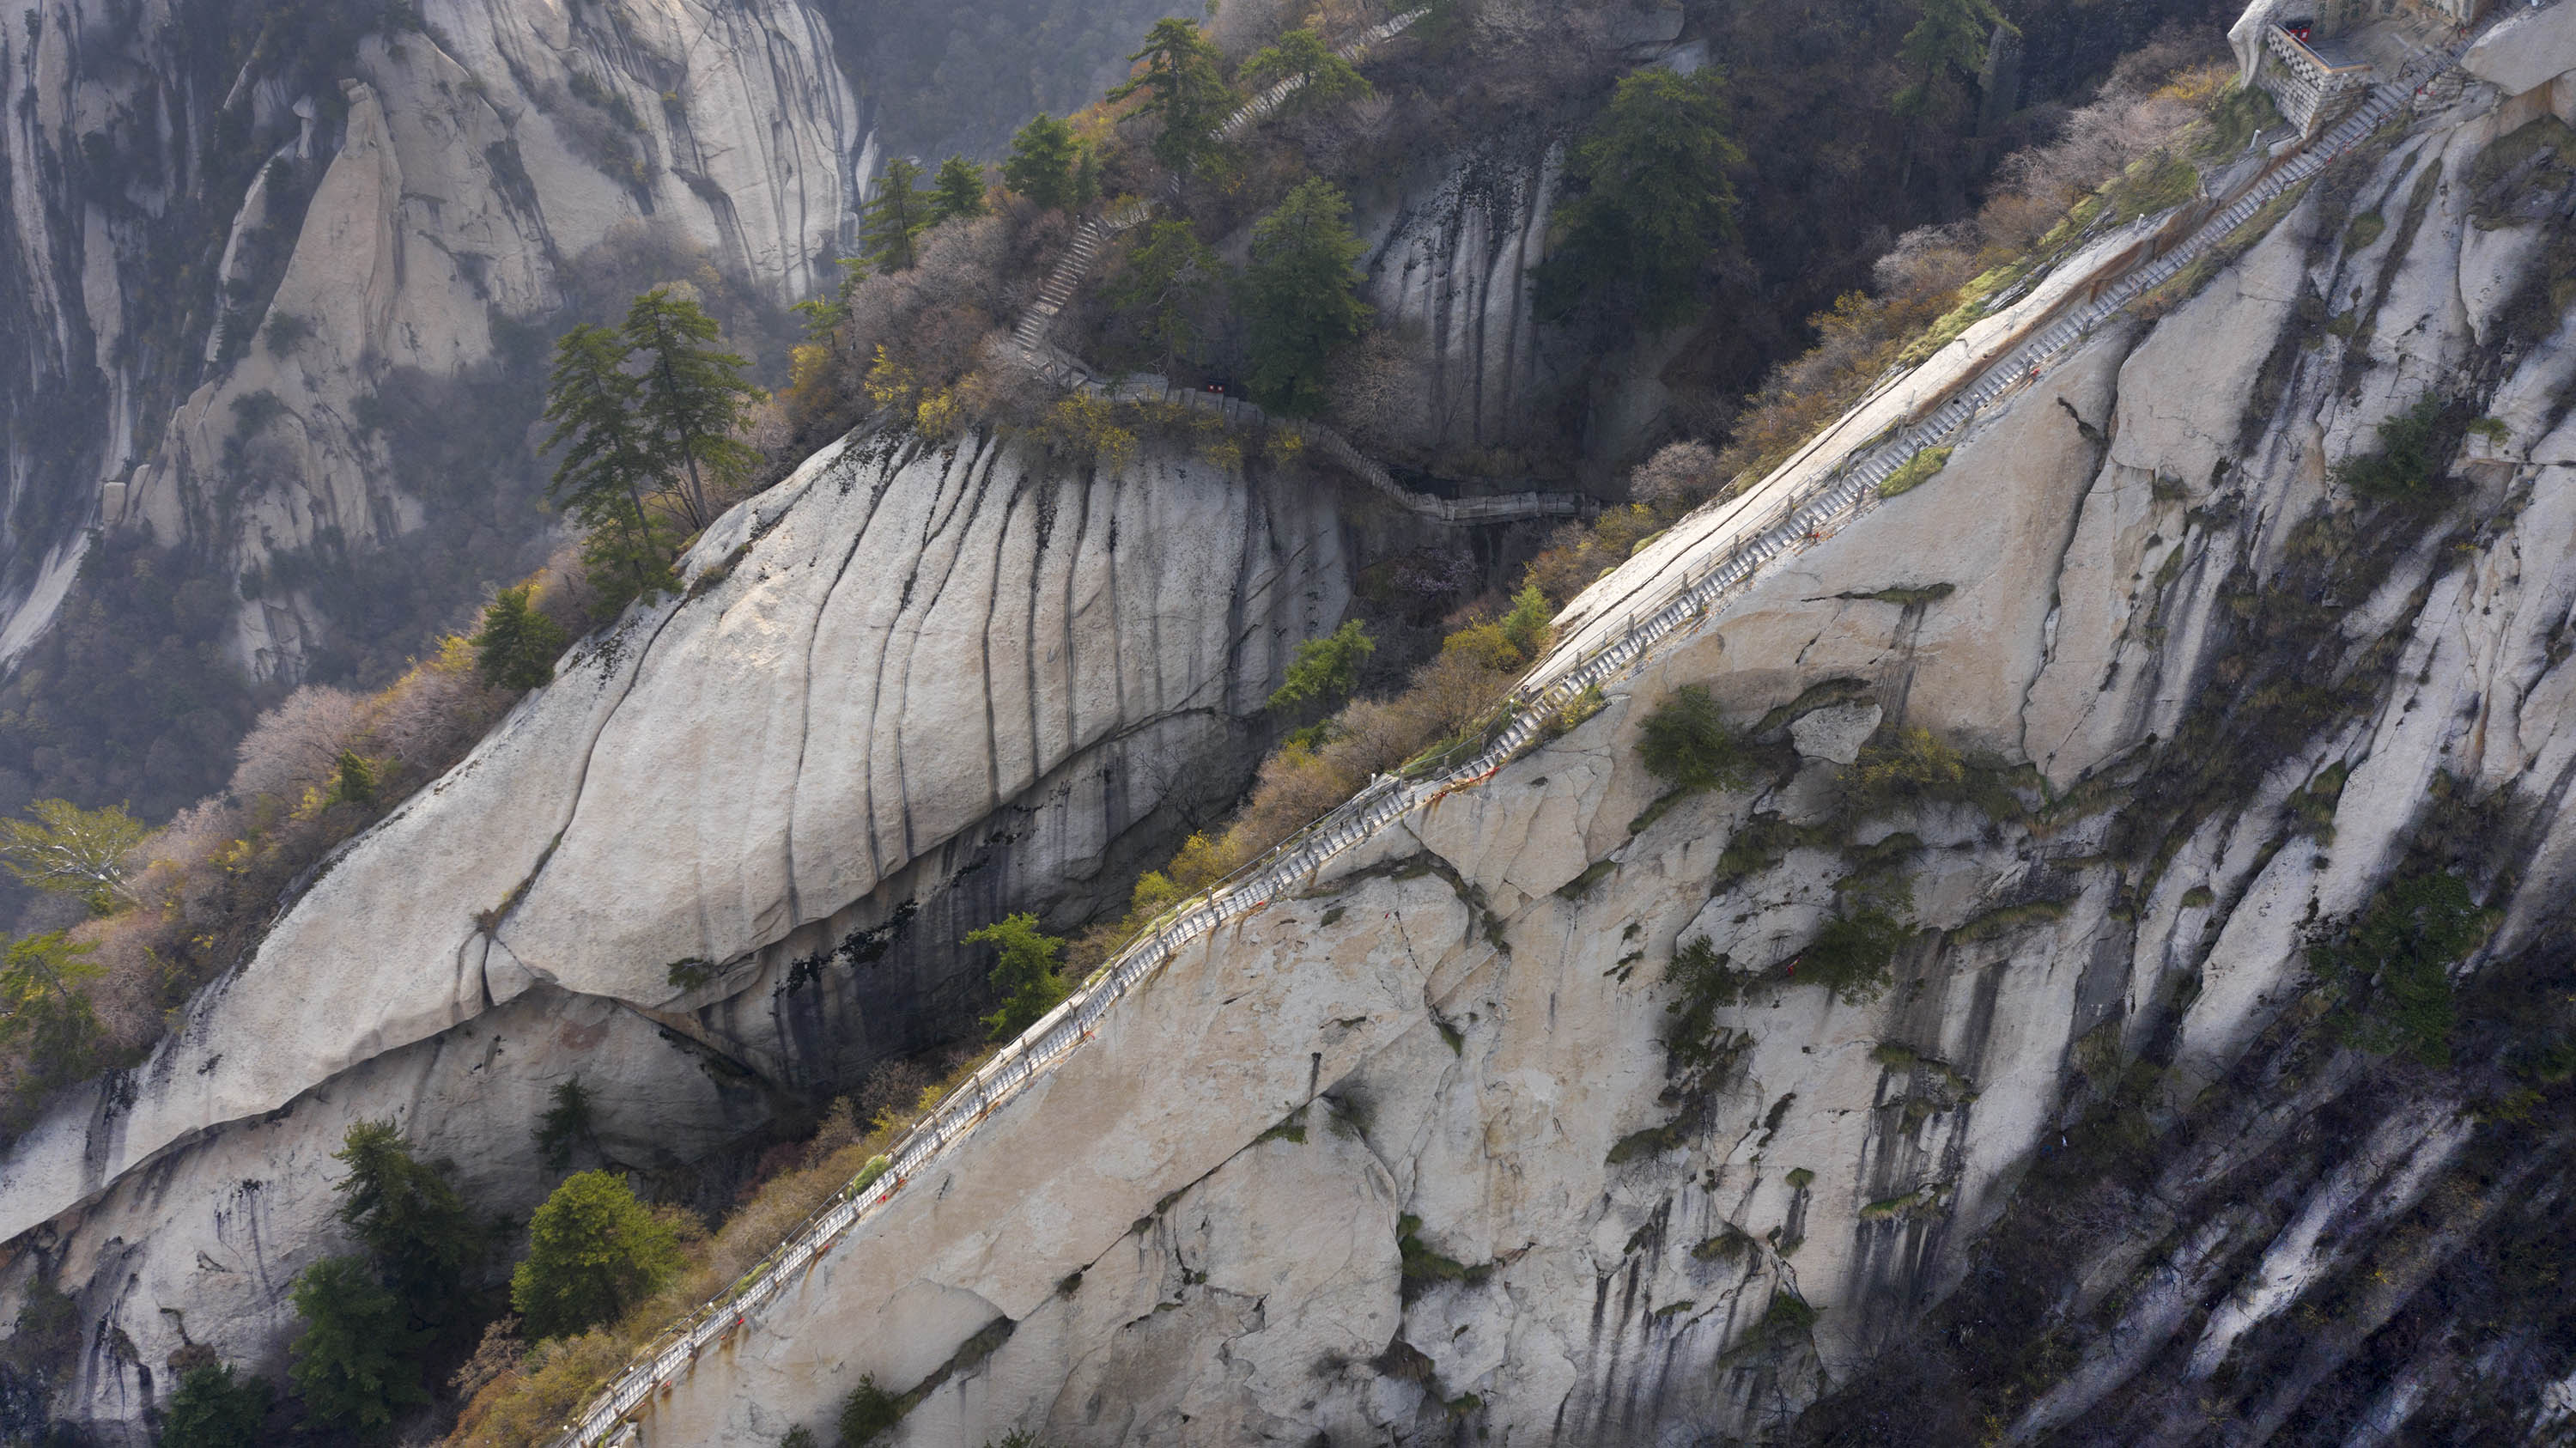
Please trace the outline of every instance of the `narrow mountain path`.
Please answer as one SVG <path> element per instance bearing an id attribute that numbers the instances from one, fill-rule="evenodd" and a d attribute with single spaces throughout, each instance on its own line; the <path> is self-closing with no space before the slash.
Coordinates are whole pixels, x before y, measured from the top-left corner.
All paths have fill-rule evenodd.
<path id="1" fill-rule="evenodd" d="M 1005 1048 L 898 1145 L 884 1174 L 842 1192 L 721 1297 L 665 1333 L 568 1425 L 556 1448 L 605 1444 L 630 1412 L 730 1333 L 756 1330 L 761 1310 L 999 1106 L 1079 1050 L 1121 998 L 1190 943 L 1304 885 L 1334 857 L 1450 791 L 1479 784 L 1537 739 L 1565 704 L 1629 671 L 1657 644 L 1701 622 L 1721 599 L 1744 588 L 1768 562 L 1813 540 L 1863 507 L 1896 469 L 1961 432 L 1986 406 L 2033 377 L 2095 327 L 2210 252 L 2271 201 L 2304 182 L 2407 105 L 2416 91 L 2449 71 L 2476 32 L 2419 55 L 2345 120 L 2257 180 L 2160 256 L 2139 252 L 2120 276 L 2088 278 L 2095 290 L 2026 340 L 2017 328 L 1987 351 L 1945 363 L 1940 357 L 1881 388 L 1809 448 L 1744 495 L 1703 508 L 1639 558 L 1661 558 L 1626 581 L 1615 575 L 1568 610 L 1560 643 L 1527 677 L 1488 730 L 1445 755 L 1374 784 L 1218 885 L 1175 907 L 1084 987 Z M 1882 412 L 1898 420 L 1837 453 L 1831 447 L 1854 422 Z M 1900 386 L 1936 370 L 1928 390 Z"/>

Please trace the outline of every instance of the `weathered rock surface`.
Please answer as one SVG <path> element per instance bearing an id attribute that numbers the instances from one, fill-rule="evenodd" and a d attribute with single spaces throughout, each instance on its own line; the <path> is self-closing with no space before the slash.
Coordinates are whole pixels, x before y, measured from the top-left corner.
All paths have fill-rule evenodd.
<path id="1" fill-rule="evenodd" d="M 18 276 L 42 351 L 0 390 L 20 419 L 45 418 L 46 447 L 14 455 L 10 496 L 41 495 L 20 517 L 51 519 L 46 529 L 11 538 L 12 617 L 0 639 L 21 647 L 43 625 L 76 547 L 35 562 L 93 520 L 194 547 L 228 582 L 283 554 L 369 551 L 421 526 L 423 501 L 401 487 L 370 399 L 398 372 L 446 379 L 495 358 L 495 331 L 553 313 L 565 304 L 568 266 L 623 228 L 670 254 L 699 255 L 778 307 L 808 294 L 825 256 L 842 241 L 872 159 L 858 102 L 837 67 L 827 27 L 803 0 L 643 0 L 607 13 L 496 0 L 428 0 L 420 28 L 365 35 L 346 57 L 311 52 L 321 36 L 281 38 L 236 77 L 199 49 L 200 7 L 177 0 L 128 17 L 53 6 L 0 40 L 0 53 L 31 82 L 5 148 L 22 173 L 62 177 L 61 186 L 17 188 L 10 218 Z M 331 621 L 295 588 L 247 589 L 230 648 L 258 676 L 294 678 Z M 189 162 L 211 134 L 276 151 L 232 197 L 230 161 Z M 196 243 L 215 255 L 211 297 L 194 295 L 181 260 Z M 293 177 L 319 173 L 307 197 Z"/>
<path id="2" fill-rule="evenodd" d="M 1362 535 L 1315 479 L 1246 476 L 1160 455 L 1097 473 L 972 437 L 948 450 L 884 440 L 838 444 L 710 529 L 687 563 L 688 590 L 582 646 L 459 767 L 346 848 L 237 974 L 205 992 L 149 1063 L 66 1101 L 0 1159 L 0 1234 L 45 1244 L 15 1266 L 45 1269 L 133 1348 L 88 1362 L 60 1412 L 128 1422 L 149 1395 L 138 1374 L 188 1338 L 273 1368 L 283 1347 L 285 1281 L 334 1240 L 326 1159 L 348 1118 L 392 1115 L 432 1152 L 468 1162 L 486 1210 L 523 1211 L 545 1184 L 528 1133 L 554 1083 L 581 1074 L 612 1121 L 611 1159 L 676 1172 L 763 1119 L 778 1093 L 855 1082 L 875 1060 L 970 1030 L 984 965 L 958 938 L 1013 909 L 1081 919 L 1124 888 L 1140 857 L 1231 796 L 1260 745 L 1258 716 L 1291 648 L 1342 615 Z"/>
<path id="3" fill-rule="evenodd" d="M 1446 166 L 1431 184 L 1407 188 L 1399 205 L 1359 218 L 1366 244 L 1364 296 L 1385 322 L 1405 363 L 1387 374 L 1392 394 L 1374 409 L 1376 430 L 1385 440 L 1435 456 L 1519 446 L 1533 434 L 1533 410 L 1550 389 L 1565 382 L 1565 358 L 1550 356 L 1532 309 L 1531 274 L 1542 254 L 1545 230 L 1558 187 L 1561 148 L 1543 131 L 1496 138 Z"/>
<path id="4" fill-rule="evenodd" d="M 2566 335 L 2508 345 L 2471 299 L 2547 287 L 2536 246 L 2499 254 L 2466 223 L 2464 175 L 2500 121 L 2471 107 L 2366 159 L 2357 195 L 2307 197 L 2271 235 L 2157 323 L 2104 331 L 1972 426 L 1942 475 L 1801 552 L 1615 689 L 1602 715 L 1346 855 L 1311 886 L 1194 948 L 1121 1004 L 1096 1043 L 1006 1107 L 642 1416 L 646 1444 L 753 1444 L 825 1422 L 858 1375 L 931 1389 L 894 1436 L 900 1443 L 1277 1441 L 1661 1443 L 1776 1437 L 1820 1393 L 1869 1383 L 1876 1353 L 1950 1296 L 1996 1301 L 1987 1230 L 2064 1151 L 2091 1152 L 2051 1230 L 2094 1232 L 2084 1254 L 2022 1264 L 2069 1285 L 1981 1328 L 2034 1387 L 1974 1433 L 2101 1443 L 2261 1441 L 2298 1422 L 2370 1443 L 2485 1411 L 2497 1442 L 2545 1432 L 2575 1362 L 2541 1317 L 2488 1323 L 2471 1245 L 2488 1223 L 2546 1222 L 2570 1162 L 2562 1122 L 2508 1155 L 2452 1082 L 2320 1037 L 2307 940 L 2359 911 L 2401 867 L 2460 872 L 2499 921 L 2463 972 L 2526 970 L 2576 881 L 2563 631 L 2576 588 L 2576 450 L 2562 415 Z M 1842 814 L 1828 727 L 1748 792 L 1688 798 L 1629 833 L 1660 787 L 1636 761 L 1639 721 L 1674 688 L 1701 684 L 1745 721 L 1838 679 L 1886 712 L 2068 795 L 2042 828 L 1962 802 Z M 2357 500 L 2328 474 L 2430 387 L 2509 423 L 2471 465 L 2444 458 L 2428 512 Z M 1914 925 L 1882 994 L 1850 1001 L 1793 973 L 1855 891 L 1880 890 L 1892 856 Z M 1705 1086 L 1667 1068 L 1675 953 L 1699 937 L 1766 979 L 1713 1015 Z M 2352 297 L 2370 308 L 2350 338 L 2300 318 L 2300 294 Z M 2151 859 L 2114 832 L 2162 809 L 2176 832 Z M 1937 1415 L 1849 1441 L 1957 1442 Z M 2259 689 L 2329 691 L 2293 729 Z M 2375 207 L 2391 225 L 2355 255 L 2342 217 Z M 2288 612 L 2339 577 L 2368 584 L 2297 623 Z"/>

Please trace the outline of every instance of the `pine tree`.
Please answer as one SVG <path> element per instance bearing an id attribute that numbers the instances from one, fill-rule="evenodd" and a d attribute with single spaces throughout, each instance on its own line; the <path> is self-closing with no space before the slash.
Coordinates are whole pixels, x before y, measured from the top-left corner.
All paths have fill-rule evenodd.
<path id="1" fill-rule="evenodd" d="M 21 882 L 49 892 L 78 895 L 99 915 L 111 913 L 129 894 L 126 881 L 133 865 L 129 857 L 146 836 L 146 827 L 119 805 L 87 811 L 65 800 L 51 799 L 33 802 L 26 811 L 35 819 L 0 821 L 0 859 Z"/>
<path id="2" fill-rule="evenodd" d="M 1042 112 L 1019 130 L 1013 138 L 1011 155 L 1002 168 L 1004 186 L 1044 209 L 1066 209 L 1074 204 L 1075 177 L 1082 149 L 1068 123 Z"/>
<path id="3" fill-rule="evenodd" d="M 386 1285 L 417 1327 L 435 1328 L 451 1322 L 465 1275 L 479 1255 L 481 1234 L 469 1208 L 448 1179 L 444 1166 L 417 1161 L 413 1146 L 390 1121 L 362 1121 L 350 1126 L 334 1159 L 349 1167 L 349 1175 L 333 1185 L 341 1198 L 338 1215 L 371 1253 Z"/>
<path id="4" fill-rule="evenodd" d="M 1218 132 L 1234 104 L 1234 95 L 1223 79 L 1220 54 L 1196 24 L 1180 18 L 1165 18 L 1150 28 L 1144 47 L 1128 59 L 1143 64 L 1143 71 L 1107 93 L 1113 103 L 1143 91 L 1149 95 L 1143 111 L 1161 121 L 1161 130 L 1153 144 L 1153 154 L 1166 168 L 1186 174 L 1217 154 Z"/>
<path id="5" fill-rule="evenodd" d="M 681 539 L 674 516 L 662 510 L 643 511 L 621 498 L 608 505 L 583 541 L 581 552 L 585 580 L 595 593 L 593 608 L 602 616 L 613 616 L 638 597 L 650 599 L 679 588 L 672 564 Z"/>
<path id="6" fill-rule="evenodd" d="M 1605 293 L 1622 297 L 1648 325 L 1670 324 L 1688 311 L 1697 292 L 1700 270 L 1722 241 L 1734 235 L 1736 196 L 1727 172 L 1746 158 L 1729 133 L 1730 114 L 1717 71 L 1707 68 L 1688 78 L 1656 68 L 1622 79 L 1605 114 L 1569 153 L 1565 176 L 1581 194 L 1558 210 L 1563 239 L 1538 271 L 1537 304 L 1541 315 L 1560 320 L 1588 298 Z"/>
<path id="7" fill-rule="evenodd" d="M 237 1376 L 229 1364 L 205 1363 L 187 1369 L 162 1416 L 160 1448 L 260 1448 L 267 1440 L 263 1426 L 274 1398 L 274 1388 L 265 1380 L 249 1373 Z"/>
<path id="8" fill-rule="evenodd" d="M 1891 95 L 1891 109 L 1900 116 L 1916 119 L 1931 117 L 1955 101 L 1956 74 L 1978 75 L 1996 26 L 2006 23 L 1991 0 L 1914 0 L 1920 18 L 1899 43 L 1897 57 L 1901 67 L 1911 78 Z"/>
<path id="9" fill-rule="evenodd" d="M 692 300 L 660 287 L 635 298 L 620 331 L 628 351 L 641 363 L 634 396 L 656 474 L 686 480 L 674 493 L 692 533 L 714 520 L 706 482 L 729 480 L 756 465 L 758 454 L 732 436 L 746 401 L 764 394 L 741 376 L 748 359 L 716 349 L 719 326 Z"/>
<path id="10" fill-rule="evenodd" d="M 551 681 L 553 664 L 568 642 L 564 629 L 533 606 L 531 585 L 500 590 L 483 611 L 480 627 L 472 639 L 481 676 L 494 687 L 516 692 L 536 688 Z"/>
<path id="11" fill-rule="evenodd" d="M 930 202 L 933 224 L 943 224 L 951 220 L 970 219 L 986 214 L 986 184 L 983 168 L 961 156 L 953 155 L 941 164 L 934 179 Z"/>
<path id="12" fill-rule="evenodd" d="M 306 1327 L 292 1345 L 289 1375 L 311 1418 L 327 1426 L 347 1429 L 362 1440 L 378 1439 L 390 1428 L 401 1409 L 429 1401 L 414 1354 L 420 1344 L 395 1296 L 377 1283 L 362 1262 L 349 1256 L 316 1261 L 296 1278 L 290 1296 Z"/>
<path id="13" fill-rule="evenodd" d="M 541 1119 L 534 1137 L 541 1156 L 549 1168 L 560 1171 L 569 1167 L 576 1147 L 595 1139 L 589 1095 L 576 1076 L 559 1083 L 553 1088 L 551 1106 Z"/>
<path id="14" fill-rule="evenodd" d="M 72 942 L 64 932 L 57 931 L 11 940 L 0 957 L 0 1045 L 16 1050 L 26 1066 L 18 1084 L 22 1103 L 30 1104 L 53 1086 L 87 1076 L 94 1065 L 101 1028 L 93 1006 L 80 987 L 105 975 L 104 967 L 86 958 L 96 949 L 92 942 Z"/>
<path id="15" fill-rule="evenodd" d="M 1161 354 L 1163 372 L 1168 378 L 1180 358 L 1196 353 L 1201 312 L 1220 286 L 1223 270 L 1214 252 L 1199 240 L 1188 222 L 1159 221 L 1150 228 L 1107 293 L 1111 303 L 1124 311 L 1143 313 L 1138 327 Z"/>
<path id="16" fill-rule="evenodd" d="M 962 943 L 994 945 L 1000 957 L 987 980 L 1002 997 L 1000 1007 L 982 1020 L 992 1038 L 1003 1041 L 1019 1035 L 1067 997 L 1070 988 L 1056 974 L 1055 963 L 1064 941 L 1040 933 L 1033 914 L 1019 913 L 970 933 Z"/>
<path id="17" fill-rule="evenodd" d="M 1373 95 L 1373 87 L 1349 62 L 1329 48 L 1315 30 L 1304 28 L 1289 31 L 1246 61 L 1239 78 L 1257 93 L 1286 80 L 1300 83 L 1282 104 L 1285 111 L 1317 110 Z"/>
<path id="18" fill-rule="evenodd" d="M 546 448 L 563 450 L 548 495 L 583 521 L 589 531 L 583 551 L 590 579 L 606 599 L 616 595 L 619 603 L 649 590 L 648 578 L 663 560 L 654 554 L 651 521 L 642 496 L 655 471 L 651 446 L 638 406 L 638 381 L 626 368 L 628 346 L 615 330 L 588 323 L 576 325 L 558 339 L 544 418 L 554 424 Z M 618 534 L 612 546 L 602 546 L 610 529 Z"/>
<path id="19" fill-rule="evenodd" d="M 937 219 L 933 212 L 934 196 L 920 189 L 921 166 L 910 158 L 897 157 L 888 162 L 871 197 L 862 207 L 860 232 L 863 258 L 881 275 L 910 270 L 918 261 L 916 238 Z"/>
<path id="20" fill-rule="evenodd" d="M 680 1255 L 675 1230 L 638 1201 L 622 1176 L 606 1171 L 588 1171 L 569 1176 L 531 1217 L 531 1255 L 512 1273 L 512 1301 L 531 1338 L 570 1336 L 609 1319 L 658 1291 L 680 1268 Z"/>
<path id="21" fill-rule="evenodd" d="M 1250 262 L 1241 287 L 1251 358 L 1248 380 L 1255 397 L 1272 410 L 1307 416 L 1322 409 L 1328 362 L 1335 350 L 1362 334 L 1371 310 L 1357 298 L 1358 260 L 1364 249 L 1347 225 L 1347 201 L 1338 190 L 1318 177 L 1303 182 L 1253 228 Z"/>

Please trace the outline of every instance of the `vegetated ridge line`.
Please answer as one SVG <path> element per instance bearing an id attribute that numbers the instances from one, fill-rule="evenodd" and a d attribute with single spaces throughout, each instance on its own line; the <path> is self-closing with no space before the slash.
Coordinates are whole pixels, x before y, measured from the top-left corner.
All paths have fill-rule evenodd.
<path id="1" fill-rule="evenodd" d="M 1384 496 L 1413 513 L 1452 525 L 1581 515 L 1587 500 L 1578 494 L 1529 491 L 1449 500 L 1406 487 L 1332 428 L 1317 423 L 1269 418 L 1263 410 L 1244 400 L 1142 385 L 1123 387 L 1096 374 L 1078 358 L 1047 341 L 1055 320 L 1078 292 L 1106 240 L 1145 221 L 1155 203 L 1139 195 L 1084 220 L 1015 327 L 1010 342 L 1019 363 L 1065 389 L 1119 401 L 1166 401 L 1215 411 L 1238 423 L 1270 423 L 1294 432 Z M 1273 113 L 1308 83 L 1304 76 L 1290 76 L 1242 105 L 1217 130 L 1221 137 L 1232 138 Z M 1413 9 L 1374 26 L 1335 53 L 1353 63 L 1431 13 L 1428 7 Z M 1168 196 L 1177 193 L 1181 177 L 1167 174 L 1160 189 Z"/>
<path id="2" fill-rule="evenodd" d="M 1678 583 L 1651 614 L 1629 613 L 1614 637 L 1591 649 L 1554 652 L 1533 670 L 1480 735 L 1372 785 L 1225 880 L 1169 911 L 1099 974 L 1001 1051 L 898 1144 L 885 1171 L 846 1188 L 722 1295 L 661 1335 L 568 1425 L 554 1448 L 582 1448 L 602 1442 L 636 1406 L 673 1381 L 710 1343 L 754 1325 L 754 1315 L 998 1106 L 1077 1051 L 1120 998 L 1190 943 L 1300 885 L 1339 854 L 1445 793 L 1483 781 L 1538 738 L 1565 705 L 1633 667 L 1653 645 L 1700 621 L 1720 598 L 1743 587 L 1765 562 L 1818 536 L 1823 525 L 1856 508 L 1898 467 L 1963 428 L 1978 412 L 2094 327 L 2208 252 L 2267 203 L 2309 177 L 2396 112 L 2415 88 L 2447 70 L 2477 31 L 2419 56 L 2360 108 L 2166 254 L 2119 281 L 1978 376 L 1979 381 L 1918 423 L 1855 449 L 1811 491 L 1778 501 L 1765 526 L 1696 572 L 1685 562 Z M 1454 765 L 1447 762 L 1466 747 L 1478 752 Z"/>

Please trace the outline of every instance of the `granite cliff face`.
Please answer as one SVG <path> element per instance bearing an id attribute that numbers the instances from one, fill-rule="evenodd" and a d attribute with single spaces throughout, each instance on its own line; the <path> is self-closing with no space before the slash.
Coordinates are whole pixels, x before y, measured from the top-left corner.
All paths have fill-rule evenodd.
<path id="1" fill-rule="evenodd" d="M 2548 101 L 2478 86 L 2326 172 L 2247 251 L 2153 317 L 2106 329 L 1975 421 L 1939 477 L 1814 543 L 1632 674 L 1596 718 L 1344 856 L 1307 890 L 1207 939 L 1123 1001 L 1094 1044 L 1007 1105 L 641 1416 L 644 1444 L 757 1444 L 828 1419 L 861 1373 L 923 1393 L 893 1441 L 1123 1443 L 1497 1440 L 1501 1442 L 2549 1442 L 2576 1400 L 2559 1299 L 2516 1271 L 2562 1250 L 2571 1140 L 2560 1070 L 2530 1064 L 2565 1020 L 2571 842 L 2567 622 L 2576 599 L 2576 460 L 2567 428 L 2576 343 L 2553 288 L 2565 265 L 2564 175 L 2491 159 Z M 2458 878 L 2488 914 L 2449 988 L 2459 1014 L 2440 1061 L 2337 1021 L 2361 989 L 2309 955 L 2401 881 Z M 1745 788 L 1656 801 L 1635 749 L 1642 717 L 1682 685 L 1702 686 L 1779 751 Z M 1918 727 L 2045 801 L 2034 813 L 1953 796 L 1848 805 L 1861 741 Z M 1796 977 L 1828 927 L 1900 884 L 1910 924 L 1885 990 L 1859 1001 Z M 2422 496 L 2362 495 L 2335 464 L 2381 453 L 2388 421 L 2449 416 Z M 1697 941 L 1761 980 L 1692 1018 L 1676 956 Z"/>
<path id="2" fill-rule="evenodd" d="M 8 651 L 24 648 L 59 603 L 92 522 L 187 546 L 240 594 L 228 651 L 257 677 L 293 680 L 333 622 L 287 575 L 263 588 L 262 569 L 282 556 L 365 554 L 422 527 L 426 500 L 401 484 L 379 397 L 395 378 L 449 379 L 485 366 L 569 300 L 573 266 L 610 239 L 667 258 L 698 258 L 777 308 L 810 293 L 873 164 L 861 115 L 818 14 L 795 0 L 648 0 L 609 11 L 497 0 L 429 0 L 414 24 L 370 25 L 362 9 L 275 7 L 255 37 L 228 36 L 212 5 L 155 4 L 134 15 L 75 5 L 31 5 L 1 44 L 30 87 L 12 122 L 11 290 L 35 352 L 4 385 L 22 445 L 12 450 Z"/>
<path id="3" fill-rule="evenodd" d="M 787 1094 L 858 1080 L 872 1063 L 971 1030 L 981 969 L 956 943 L 967 930 L 1015 909 L 1074 919 L 1110 904 L 1148 853 L 1228 798 L 1261 744 L 1259 713 L 1290 649 L 1345 609 L 1357 555 L 1377 536 L 1313 479 L 1242 476 L 1169 455 L 1097 472 L 972 437 L 945 450 L 892 439 L 838 444 L 710 530 L 687 564 L 688 591 L 585 643 L 463 763 L 335 857 L 241 972 L 207 991 L 152 1061 L 65 1102 L 0 1160 L 0 1212 L 23 1243 L 17 1286 L 39 1262 L 79 1299 L 89 1351 L 54 1411 L 109 1428 L 140 1416 L 156 1366 L 185 1340 L 282 1369 L 289 1278 L 332 1243 L 329 1154 L 350 1119 L 393 1115 L 430 1150 L 464 1163 L 478 1202 L 523 1211 L 546 1185 L 529 1132 L 553 1084 L 578 1074 L 600 1102 L 605 1155 L 641 1171 L 679 1173 L 744 1137 Z"/>

